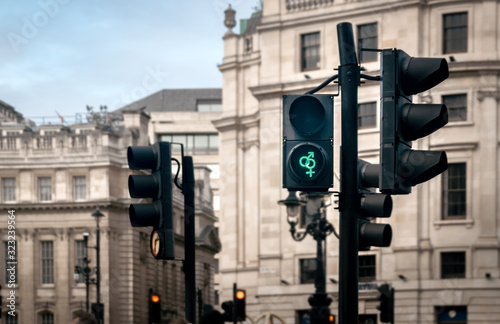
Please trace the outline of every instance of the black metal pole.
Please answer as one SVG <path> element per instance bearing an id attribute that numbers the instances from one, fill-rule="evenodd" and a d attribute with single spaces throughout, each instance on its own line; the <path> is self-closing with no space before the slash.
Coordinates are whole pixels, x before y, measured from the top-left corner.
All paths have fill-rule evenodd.
<path id="1" fill-rule="evenodd" d="M 184 203 L 184 217 L 185 232 L 184 236 L 185 242 L 185 255 L 184 266 L 185 280 L 186 302 L 186 320 L 192 324 L 196 324 L 196 288 L 195 265 L 195 184 L 193 164 L 193 160 L 191 156 L 184 156 L 182 165 L 183 169 L 183 181 Z"/>
<path id="2" fill-rule="evenodd" d="M 357 162 L 358 158 L 357 121 L 358 116 L 357 93 L 360 77 L 360 70 L 357 62 L 352 25 L 348 23 L 339 23 L 337 27 L 340 59 L 339 76 L 339 82 L 342 94 L 341 103 L 341 129 L 342 143 L 341 147 L 340 216 L 340 237 L 339 288 L 339 324 L 346 324 L 358 323 L 358 218 L 360 210 L 360 204 L 357 186 Z"/>
<path id="3" fill-rule="evenodd" d="M 85 268 L 81 270 L 83 270 L 83 275 L 85 276 L 86 292 L 86 308 L 87 314 L 89 311 L 89 288 L 90 284 L 89 279 L 89 272 L 90 274 L 88 263 L 89 265 L 88 252 L 88 235 L 85 235 L 87 233 L 84 233 L 85 255 Z"/>
<path id="4" fill-rule="evenodd" d="M 96 298 L 97 306 L 99 310 L 99 318 L 97 319 L 98 323 L 99 324 L 103 323 L 102 322 L 101 314 L 102 314 L 100 305 L 100 233 L 99 220 L 100 216 L 96 217 L 97 222 L 96 237 L 96 290 Z"/>

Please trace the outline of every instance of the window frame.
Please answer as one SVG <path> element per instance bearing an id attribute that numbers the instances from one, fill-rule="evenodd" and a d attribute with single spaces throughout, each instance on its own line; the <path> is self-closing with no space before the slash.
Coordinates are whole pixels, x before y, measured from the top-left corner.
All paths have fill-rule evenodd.
<path id="1" fill-rule="evenodd" d="M 468 37 L 470 30 L 469 30 L 471 25 L 469 20 L 470 18 L 469 12 L 466 10 L 458 10 L 458 11 L 443 13 L 441 17 L 442 27 L 441 32 L 442 30 L 442 54 L 446 54 L 467 53 L 469 50 L 469 37 Z M 466 15 L 465 19 L 466 23 L 465 28 L 465 51 L 462 47 L 458 50 L 454 49 L 447 49 L 447 41 L 450 39 L 445 35 L 447 35 L 447 31 L 455 29 L 463 28 L 463 25 L 459 26 L 447 26 L 445 21 L 447 16 L 453 16 L 462 15 L 462 13 Z M 457 43 L 452 43 L 455 44 L 455 48 Z M 452 39 L 458 39 L 456 37 Z M 464 38 L 458 38 L 461 40 Z"/>
<path id="2" fill-rule="evenodd" d="M 358 130 L 365 130 L 370 129 L 377 128 L 378 113 L 377 108 L 377 102 L 375 101 L 370 101 L 372 102 L 367 102 L 359 103 L 358 106 Z M 373 113 L 368 114 L 364 115 L 361 115 L 361 106 L 366 107 L 373 108 Z M 369 117 L 373 117 L 374 121 L 374 124 L 371 124 L 364 126 L 361 125 L 361 121 L 365 118 L 371 118 Z"/>
<path id="3" fill-rule="evenodd" d="M 54 280 L 55 276 L 54 269 L 55 271 L 54 264 L 54 240 L 39 240 L 40 252 L 40 285 L 54 285 Z M 44 249 L 44 244 L 47 244 L 50 243 L 50 253 L 46 253 Z"/>
<path id="4" fill-rule="evenodd" d="M 304 72 L 305 71 L 319 70 L 321 67 L 321 31 L 315 31 L 313 32 L 301 33 L 300 36 L 300 71 Z M 305 45 L 306 41 L 306 37 L 311 37 L 313 36 L 317 36 L 317 43 Z M 317 47 L 317 56 L 311 56 L 305 55 L 307 51 L 312 49 Z M 315 62 L 310 62 L 313 58 Z M 311 65 L 307 62 L 316 64 Z"/>
<path id="5" fill-rule="evenodd" d="M 218 141 L 220 141 L 218 133 L 169 133 L 165 134 L 158 134 L 158 141 L 164 141 L 178 143 L 182 143 L 184 146 L 184 153 L 188 155 L 218 155 L 220 146 Z M 196 141 L 196 137 L 205 137 L 208 142 L 208 146 L 204 150 L 200 151 L 195 145 Z M 176 155 L 180 154 L 180 146 L 175 144 L 172 148 L 172 155 Z M 175 136 L 177 139 L 173 140 Z"/>
<path id="6" fill-rule="evenodd" d="M 73 199 L 76 201 L 86 201 L 87 199 L 87 177 L 84 175 L 76 175 L 72 177 L 73 181 Z M 77 179 L 83 179 L 83 185 L 81 184 L 77 184 Z M 78 196 L 79 193 L 83 193 L 83 198 Z"/>
<path id="7" fill-rule="evenodd" d="M 315 278 L 317 266 L 317 262 L 316 258 L 300 258 L 299 261 L 299 284 L 314 284 L 315 282 Z M 306 266 L 305 264 L 306 262 L 310 264 L 306 265 L 311 269 L 305 269 Z M 314 271 L 312 268 L 311 264 L 314 264 Z"/>
<path id="8" fill-rule="evenodd" d="M 376 261 L 377 259 L 375 254 L 364 254 L 362 255 L 358 255 L 358 264 L 359 282 L 366 282 L 375 281 L 377 277 L 377 263 Z M 373 271 L 373 276 L 362 276 L 362 270 L 368 270 Z M 362 258 L 364 260 L 373 259 L 373 263 L 371 263 L 368 265 L 363 265 L 362 267 L 362 261 L 361 263 Z"/>
<path id="9" fill-rule="evenodd" d="M 468 93 L 464 92 L 462 93 L 443 94 L 441 97 L 441 102 L 447 106 L 449 117 L 450 115 L 450 110 L 453 109 L 461 109 L 463 108 L 465 110 L 465 114 L 464 119 L 455 119 L 453 120 L 449 118 L 449 123 L 460 123 L 467 122 L 469 119 L 469 110 L 468 108 L 469 104 L 468 100 L 469 98 Z M 445 104 L 447 103 L 445 102 L 454 97 L 465 97 L 465 99 L 463 103 L 464 107 L 454 107 L 449 104 Z"/>
<path id="10" fill-rule="evenodd" d="M 52 193 L 53 188 L 52 181 L 52 177 L 50 176 L 39 176 L 37 179 L 38 199 L 41 202 L 51 202 L 53 199 L 53 191 Z M 47 197 L 45 197 L 42 188 L 48 188 L 49 193 L 48 196 L 49 199 L 43 199 Z M 48 179 L 50 183 L 50 187 L 49 185 L 43 185 L 42 187 L 42 180 L 46 180 Z"/>
<path id="11" fill-rule="evenodd" d="M 14 202 L 16 201 L 16 197 L 17 181 L 16 177 L 2 177 L 2 202 Z M 13 186 L 6 186 L 7 182 L 6 181 L 8 180 L 13 180 Z M 7 199 L 11 197 L 6 198 L 7 192 L 12 193 L 13 199 Z"/>
<path id="12" fill-rule="evenodd" d="M 379 33 L 378 22 L 377 21 L 369 23 L 358 24 L 356 28 L 357 32 L 357 43 L 359 63 L 363 63 L 374 62 L 378 61 L 379 56 L 378 52 L 366 52 L 361 51 L 361 48 L 371 48 L 378 49 Z M 360 28 L 367 28 L 374 25 L 375 32 L 375 37 L 372 36 L 368 37 L 362 37 L 363 32 Z M 375 45 L 363 46 L 364 41 L 371 40 L 375 38 Z M 368 60 L 363 58 L 364 55 L 368 56 Z"/>
<path id="13" fill-rule="evenodd" d="M 441 176 L 441 220 L 445 221 L 448 220 L 462 220 L 467 219 L 468 213 L 468 184 L 469 180 L 467 177 L 468 171 L 468 167 L 467 162 L 454 162 L 448 163 L 448 168 Z M 454 188 L 452 192 L 462 192 L 463 190 L 464 200 L 463 214 L 455 215 L 449 215 L 449 196 L 450 190 L 449 183 L 450 185 L 449 176 L 450 167 L 455 165 L 463 166 L 465 174 L 462 176 L 464 183 L 463 187 L 459 188 Z"/>
<path id="14" fill-rule="evenodd" d="M 440 279 L 465 279 L 467 276 L 467 253 L 464 251 L 441 251 L 440 254 Z M 443 259 L 444 255 L 452 256 L 452 254 L 459 255 L 457 254 L 463 255 L 463 263 L 457 263 L 449 262 L 445 264 Z M 445 273 L 445 267 L 456 267 L 459 266 L 463 267 L 463 274 L 461 271 L 458 276 L 456 274 L 459 272 L 449 272 Z"/>

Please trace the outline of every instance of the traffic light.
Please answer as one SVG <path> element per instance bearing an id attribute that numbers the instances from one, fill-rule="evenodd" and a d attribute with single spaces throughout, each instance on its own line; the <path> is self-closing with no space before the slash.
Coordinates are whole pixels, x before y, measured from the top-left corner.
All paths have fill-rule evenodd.
<path id="1" fill-rule="evenodd" d="M 329 317 L 328 321 L 330 322 L 328 323 L 332 323 L 335 324 L 335 315 L 330 314 Z"/>
<path id="2" fill-rule="evenodd" d="M 128 147 L 127 154 L 128 163 L 131 170 L 149 169 L 153 172 L 149 175 L 130 175 L 128 181 L 129 193 L 132 198 L 152 198 L 152 203 L 131 204 L 129 210 L 129 216 L 132 227 L 153 227 L 150 242 L 151 252 L 156 259 L 172 259 L 175 257 L 174 250 L 174 241 L 172 195 L 171 156 L 170 142 L 159 142 L 151 146 L 142 146 Z"/>
<path id="3" fill-rule="evenodd" d="M 379 188 L 383 193 L 402 194 L 407 194 L 411 192 L 411 187 L 429 180 L 447 169 L 447 159 L 445 151 L 432 151 L 412 150 L 412 141 L 430 134 L 442 127 L 448 122 L 448 115 L 446 106 L 442 104 L 412 104 L 412 95 L 428 90 L 448 78 L 448 66 L 445 59 L 439 58 L 413 58 L 401 50 L 393 49 L 384 49 L 381 54 L 381 105 L 380 160 L 381 175 Z"/>
<path id="4" fill-rule="evenodd" d="M 377 307 L 380 312 L 380 322 L 393 322 L 394 316 L 394 289 L 387 284 L 383 284 L 377 288 L 380 293 L 377 297 L 380 303 Z"/>
<path id="5" fill-rule="evenodd" d="M 333 186 L 333 96 L 329 95 L 287 95 L 283 96 L 283 188 L 301 191 L 326 191 Z"/>
<path id="6" fill-rule="evenodd" d="M 390 195 L 373 192 L 372 188 L 376 188 L 379 184 L 380 168 L 378 164 L 371 164 L 362 160 L 358 160 L 358 189 L 360 196 L 360 200 L 361 214 L 358 220 L 359 234 L 359 251 L 369 251 L 371 246 L 384 247 L 389 247 L 392 239 L 392 230 L 389 224 L 372 223 L 371 219 L 375 217 L 381 217 L 386 218 L 390 217 L 392 210 L 392 199 Z"/>
<path id="7" fill-rule="evenodd" d="M 233 308 L 234 304 L 233 301 L 226 301 L 222 303 L 221 306 L 224 311 L 223 316 L 225 321 L 228 322 L 233 322 L 234 320 L 233 314 L 234 315 Z"/>
<path id="8" fill-rule="evenodd" d="M 237 289 L 234 294 L 234 304 L 235 316 L 237 321 L 245 321 L 246 317 L 246 291 L 241 289 Z"/>
<path id="9" fill-rule="evenodd" d="M 150 287 L 149 294 L 149 323 L 161 323 L 162 318 L 161 309 L 161 298 L 159 294 L 154 293 L 152 289 Z"/>

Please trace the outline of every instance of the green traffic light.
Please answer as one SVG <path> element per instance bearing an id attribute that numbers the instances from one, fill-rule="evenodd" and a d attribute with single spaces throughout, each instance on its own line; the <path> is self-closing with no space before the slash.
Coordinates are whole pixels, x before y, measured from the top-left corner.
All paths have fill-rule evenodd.
<path id="1" fill-rule="evenodd" d="M 308 152 L 308 155 L 306 156 L 302 156 L 299 161 L 300 166 L 306 168 L 310 170 L 305 173 L 311 177 L 316 172 L 311 170 L 314 169 L 316 165 L 316 161 L 314 159 L 314 152 Z"/>

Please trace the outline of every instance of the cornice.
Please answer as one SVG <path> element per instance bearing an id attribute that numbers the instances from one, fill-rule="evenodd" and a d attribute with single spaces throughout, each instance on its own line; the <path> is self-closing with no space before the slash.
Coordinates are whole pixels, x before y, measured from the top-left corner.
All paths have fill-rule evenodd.
<path id="1" fill-rule="evenodd" d="M 0 211 L 5 210 L 49 210 L 55 210 L 78 209 L 94 209 L 98 207 L 102 209 L 107 208 L 127 209 L 129 206 L 129 200 L 101 200 L 97 201 L 73 202 L 64 202 L 42 203 L 38 202 L 30 203 L 32 202 L 27 202 L 8 204 L 0 204 Z"/>

